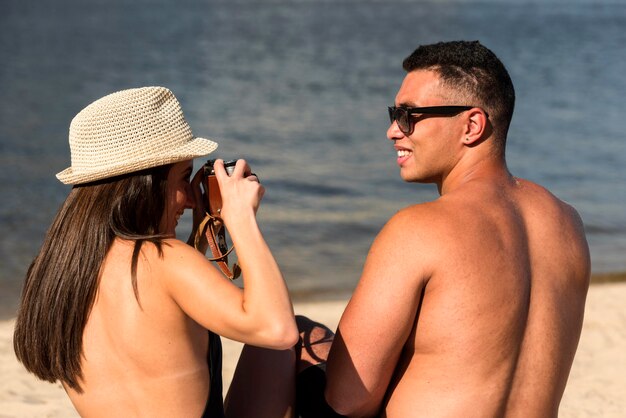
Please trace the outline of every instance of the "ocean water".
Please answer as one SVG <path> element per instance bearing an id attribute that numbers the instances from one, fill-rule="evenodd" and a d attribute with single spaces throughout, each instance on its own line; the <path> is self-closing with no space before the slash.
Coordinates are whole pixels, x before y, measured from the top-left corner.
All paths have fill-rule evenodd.
<path id="1" fill-rule="evenodd" d="M 174 90 L 195 133 L 219 141 L 218 158 L 247 158 L 268 189 L 258 218 L 293 293 L 302 297 L 345 295 L 354 289 L 370 244 L 378 231 L 399 208 L 438 197 L 434 186 L 405 184 L 399 179 L 392 145 L 385 137 L 388 121 L 385 107 L 392 103 L 404 74 L 400 63 L 417 45 L 443 40 L 478 39 L 495 52 L 508 67 L 517 91 L 517 106 L 509 136 L 507 155 L 512 173 L 543 184 L 578 209 L 584 220 L 595 272 L 626 271 L 626 151 L 623 96 L 626 91 L 626 3 L 605 1 L 357 1 L 341 0 L 329 1 L 89 0 L 1 0 L 0 5 L 0 259 L 0 315 L 13 314 L 25 272 L 68 188 L 57 181 L 54 174 L 70 165 L 67 135 L 70 119 L 89 102 L 119 89 L 148 85 L 164 85 Z M 180 237 L 188 234 L 190 218 L 182 218 Z"/>

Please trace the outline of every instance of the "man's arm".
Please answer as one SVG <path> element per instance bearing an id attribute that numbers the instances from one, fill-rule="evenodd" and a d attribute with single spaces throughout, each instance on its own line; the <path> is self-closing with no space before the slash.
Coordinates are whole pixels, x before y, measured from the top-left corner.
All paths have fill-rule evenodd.
<path id="1" fill-rule="evenodd" d="M 430 257 L 425 230 L 420 227 L 423 223 L 419 207 L 413 207 L 397 213 L 383 229 L 374 242 L 367 258 L 361 279 L 342 317 L 328 358 L 326 396 L 329 405 L 339 413 L 348 416 L 372 416 L 378 413 L 405 343 L 411 332 L 419 306 L 421 294 L 427 280 L 431 274 L 427 261 Z"/>

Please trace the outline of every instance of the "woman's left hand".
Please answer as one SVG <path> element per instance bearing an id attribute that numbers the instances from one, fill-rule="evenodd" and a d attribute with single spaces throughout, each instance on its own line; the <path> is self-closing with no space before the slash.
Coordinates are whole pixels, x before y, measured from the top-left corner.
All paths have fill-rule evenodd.
<path id="1" fill-rule="evenodd" d="M 201 185 L 204 174 L 204 167 L 201 167 L 196 173 L 190 183 L 194 205 L 192 210 L 193 215 L 192 230 L 187 243 L 192 246 L 195 246 L 195 238 L 201 222 L 203 221 L 206 215 L 205 196 L 201 188 Z M 201 234 L 201 238 L 198 244 L 198 250 L 204 254 L 205 254 L 208 247 L 208 242 L 204 234 Z"/>

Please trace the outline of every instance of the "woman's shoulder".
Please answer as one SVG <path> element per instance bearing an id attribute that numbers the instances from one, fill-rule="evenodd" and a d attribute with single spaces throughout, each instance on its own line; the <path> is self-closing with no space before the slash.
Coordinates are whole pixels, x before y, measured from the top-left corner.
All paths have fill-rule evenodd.
<path id="1" fill-rule="evenodd" d="M 184 274 L 191 274 L 210 269 L 211 262 L 198 250 L 182 241 L 172 238 L 161 240 L 160 246 L 150 242 L 146 247 L 147 252 L 146 256 L 157 269 L 157 272 L 165 273 L 168 276 Z"/>
<path id="2" fill-rule="evenodd" d="M 191 246 L 175 238 L 166 238 L 157 243 L 146 241 L 142 243 L 138 259 L 140 265 L 146 263 L 156 269 L 153 273 L 158 272 L 159 269 L 169 269 L 170 266 L 175 267 L 181 267 L 181 264 L 194 264 L 203 263 L 207 261 L 205 256 Z M 130 256 L 133 251 L 134 245 L 134 241 L 116 240 L 111 249 L 111 253 L 126 253 Z"/>
<path id="3" fill-rule="evenodd" d="M 159 258 L 163 262 L 171 262 L 181 258 L 204 259 L 205 258 L 201 253 L 191 246 L 175 238 L 165 238 L 158 243 L 148 242 L 144 242 L 141 252 L 149 259 Z"/>
<path id="4" fill-rule="evenodd" d="M 163 249 L 171 249 L 171 251 L 181 251 L 188 252 L 186 251 L 199 252 L 195 248 L 180 240 L 176 238 L 166 238 L 161 241 Z"/>

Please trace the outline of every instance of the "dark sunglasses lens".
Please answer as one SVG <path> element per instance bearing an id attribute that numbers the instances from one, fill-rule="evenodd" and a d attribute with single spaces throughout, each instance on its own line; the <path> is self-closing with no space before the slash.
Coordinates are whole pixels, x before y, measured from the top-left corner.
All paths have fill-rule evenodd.
<path id="1" fill-rule="evenodd" d="M 408 113 L 406 109 L 400 108 L 395 108 L 394 114 L 394 118 L 397 122 L 398 126 L 402 132 L 406 134 L 409 130 L 409 126 Z"/>
<path id="2" fill-rule="evenodd" d="M 410 127 L 408 113 L 406 109 L 399 107 L 388 107 L 388 110 L 390 121 L 392 124 L 396 122 L 399 128 L 404 134 L 408 134 L 410 131 Z"/>

